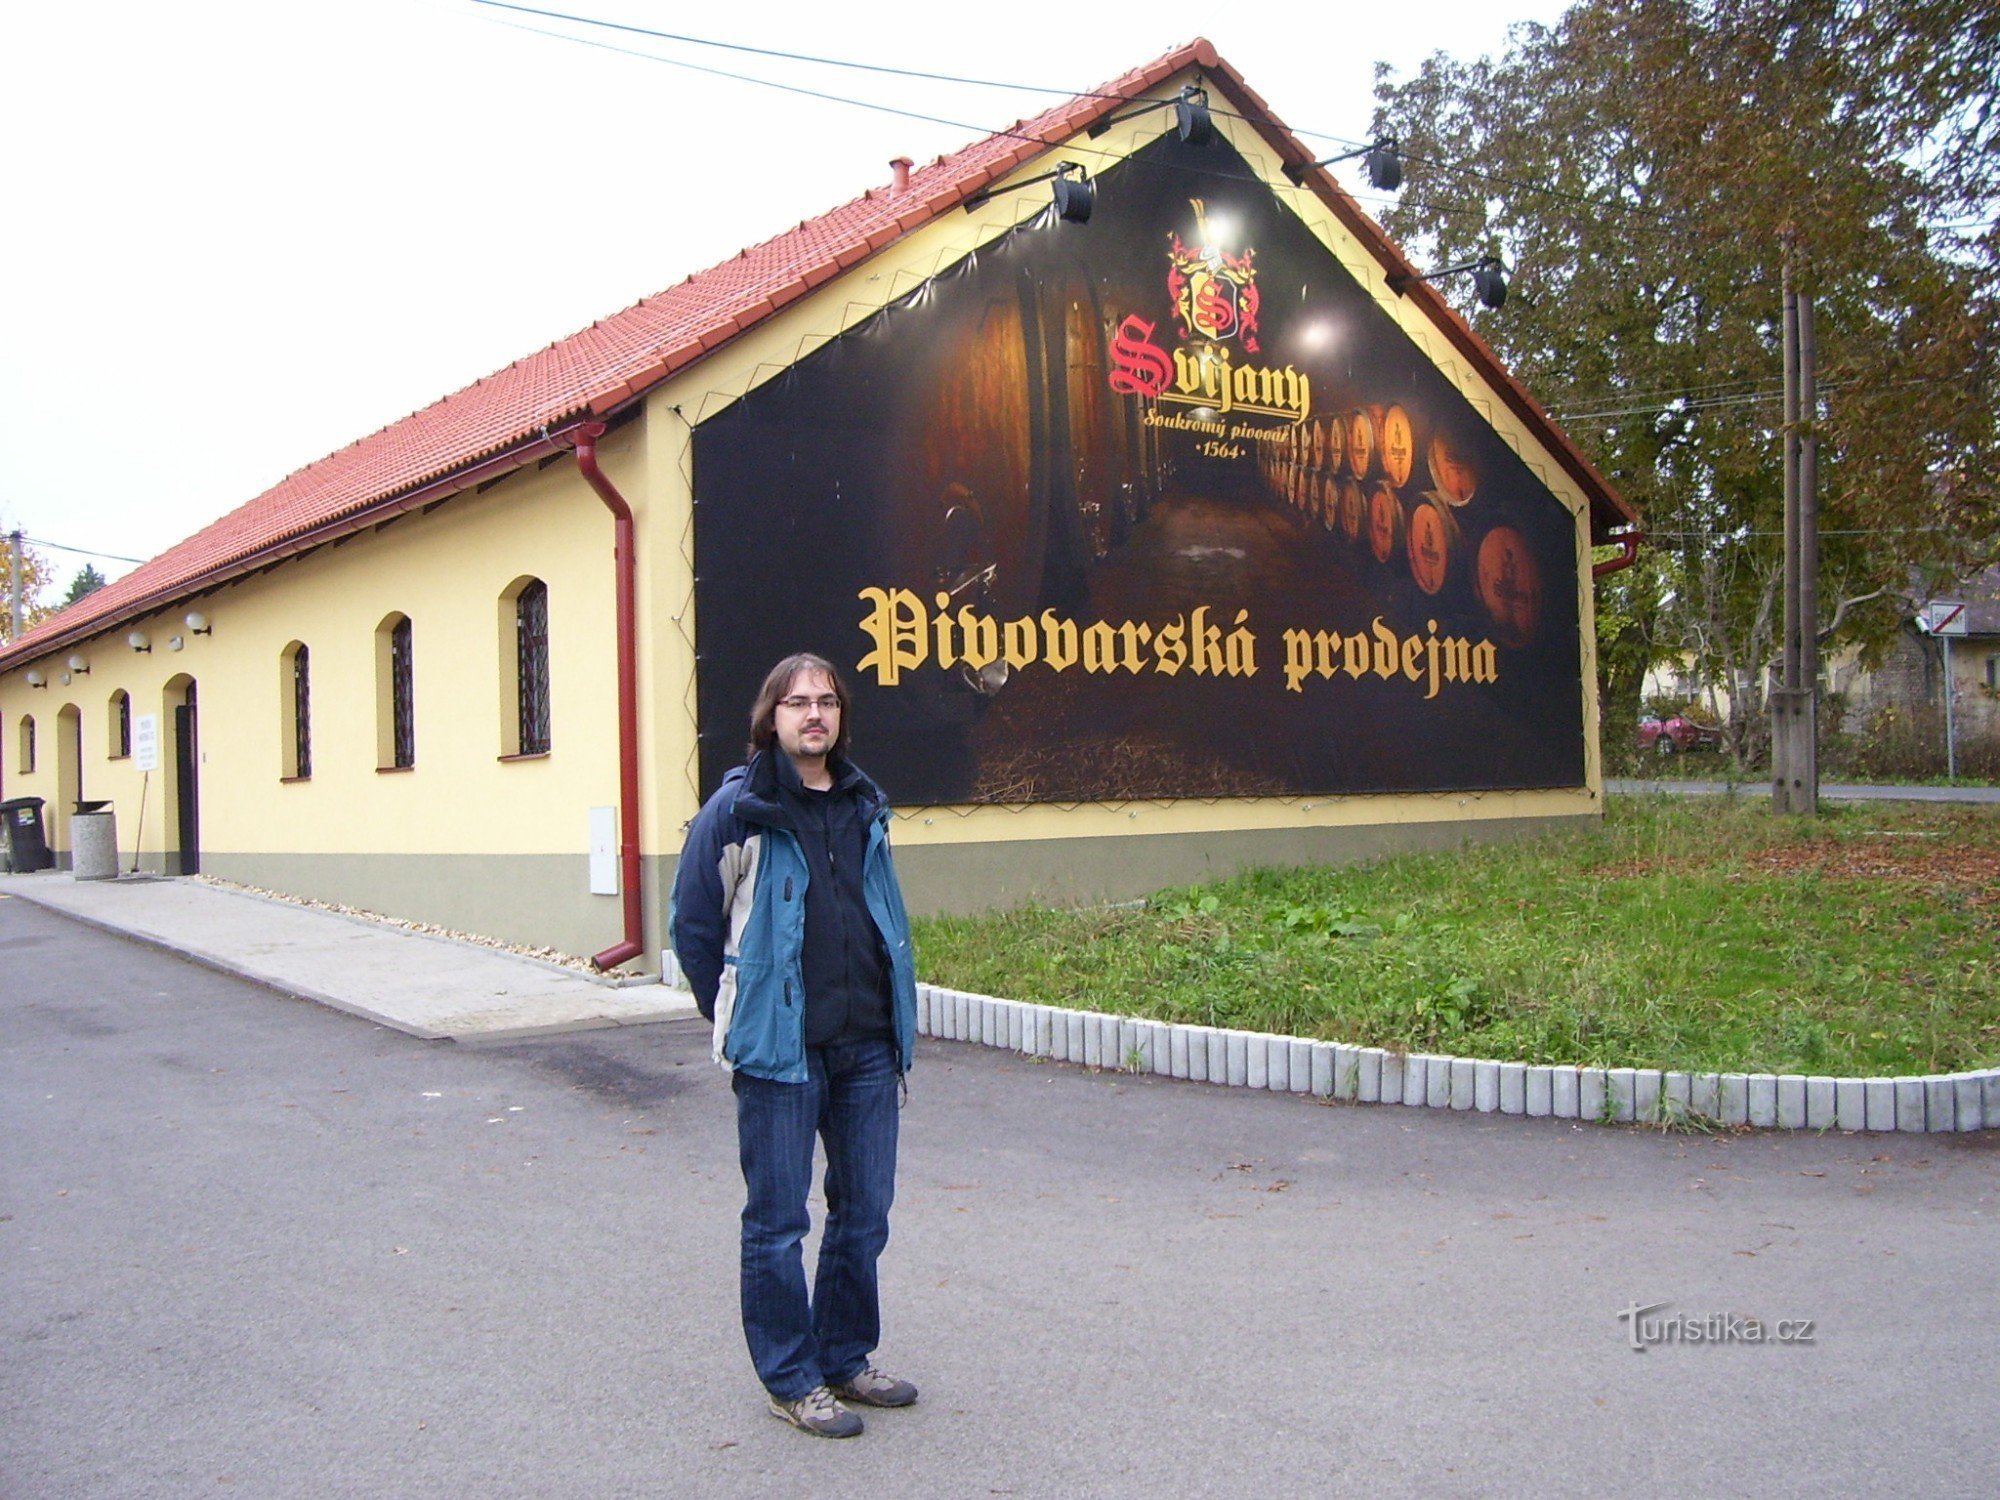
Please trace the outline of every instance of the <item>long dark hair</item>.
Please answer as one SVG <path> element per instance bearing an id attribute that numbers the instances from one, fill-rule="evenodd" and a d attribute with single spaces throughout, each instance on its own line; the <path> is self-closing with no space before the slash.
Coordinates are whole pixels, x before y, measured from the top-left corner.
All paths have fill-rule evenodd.
<path id="1" fill-rule="evenodd" d="M 817 672 L 827 677 L 840 704 L 838 730 L 830 754 L 845 759 L 849 743 L 850 700 L 845 683 L 830 661 L 813 653 L 797 653 L 783 659 L 770 670 L 751 708 L 749 754 L 754 755 L 768 748 L 775 740 L 775 714 L 778 700 L 785 695 L 795 677 L 803 672 Z"/>

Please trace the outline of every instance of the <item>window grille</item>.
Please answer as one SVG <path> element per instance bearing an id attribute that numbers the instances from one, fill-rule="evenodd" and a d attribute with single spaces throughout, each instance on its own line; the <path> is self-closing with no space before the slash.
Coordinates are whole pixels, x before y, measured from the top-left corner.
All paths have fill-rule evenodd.
<path id="1" fill-rule="evenodd" d="M 391 685 L 393 709 L 393 765 L 399 768 L 414 767 L 414 702 L 412 625 L 406 616 L 396 624 L 391 633 Z"/>
<path id="2" fill-rule="evenodd" d="M 20 774 L 32 774 L 36 768 L 36 725 L 32 716 L 23 716 L 20 722 Z"/>
<path id="3" fill-rule="evenodd" d="M 309 779 L 311 775 L 311 739 L 309 661 L 309 648 L 301 643 L 293 657 L 294 776 L 298 779 Z"/>
<path id="4" fill-rule="evenodd" d="M 131 754 L 132 730 L 131 711 L 129 694 L 120 691 L 117 696 L 116 735 L 116 757 L 121 758 L 129 758 Z"/>
<path id="5" fill-rule="evenodd" d="M 518 653 L 519 754 L 546 754 L 550 747 L 549 676 L 546 584 L 537 579 L 524 587 L 517 599 L 516 617 Z"/>

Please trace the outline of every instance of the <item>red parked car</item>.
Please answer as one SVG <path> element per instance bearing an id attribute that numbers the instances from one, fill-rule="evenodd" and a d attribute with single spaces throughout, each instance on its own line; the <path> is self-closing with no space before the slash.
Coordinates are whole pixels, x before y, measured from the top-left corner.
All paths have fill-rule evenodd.
<path id="1" fill-rule="evenodd" d="M 1650 715 L 1640 719 L 1638 727 L 1638 744 L 1641 751 L 1650 750 L 1662 755 L 1698 750 L 1720 750 L 1724 744 L 1720 728 L 1698 723 L 1681 715 L 1675 715 L 1663 720 Z"/>

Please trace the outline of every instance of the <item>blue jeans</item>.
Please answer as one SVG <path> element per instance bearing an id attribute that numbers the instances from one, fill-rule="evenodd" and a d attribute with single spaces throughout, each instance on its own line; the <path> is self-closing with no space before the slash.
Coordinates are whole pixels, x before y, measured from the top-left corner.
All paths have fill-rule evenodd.
<path id="1" fill-rule="evenodd" d="M 896 1166 L 899 1082 L 893 1041 L 874 1040 L 807 1049 L 808 1080 L 789 1085 L 734 1072 L 741 1165 L 748 1195 L 742 1217 L 741 1302 L 745 1336 L 758 1377 L 779 1400 L 794 1401 L 818 1386 L 848 1380 L 862 1370 L 881 1337 L 876 1263 L 887 1242 Z M 801 1245 L 806 1234 L 815 1134 L 824 1142 L 826 1214 L 812 1296 L 808 1301 Z"/>

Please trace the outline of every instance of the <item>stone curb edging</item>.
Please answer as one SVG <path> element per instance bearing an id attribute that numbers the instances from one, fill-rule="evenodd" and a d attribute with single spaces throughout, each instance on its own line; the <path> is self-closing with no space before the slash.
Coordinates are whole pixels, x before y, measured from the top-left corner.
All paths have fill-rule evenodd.
<path id="1" fill-rule="evenodd" d="M 1614 1123 L 1664 1123 L 1705 1120 L 1727 1127 L 1951 1134 L 2000 1127 L 2000 1068 L 1944 1075 L 1857 1078 L 1534 1065 L 1380 1049 L 1198 1025 L 1167 1023 L 984 996 L 918 983 L 918 1033 L 1099 1068 L 1351 1101 Z"/>

